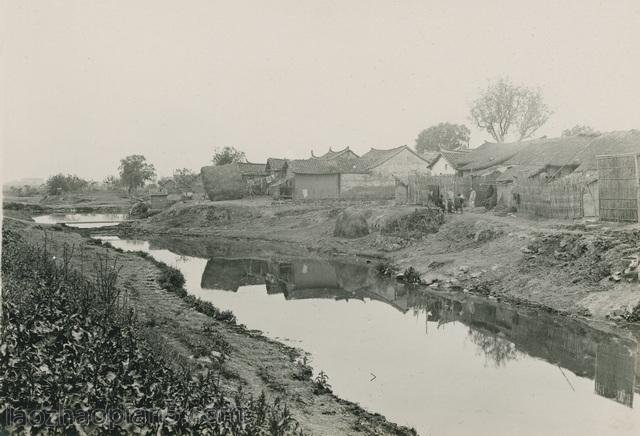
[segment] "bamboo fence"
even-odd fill
[[[624,221],[637,222],[640,214],[640,181],[639,164],[640,154],[625,154],[621,155],[605,155],[597,157],[597,163],[599,179],[599,212],[601,220],[614,221]]]
[[[547,184],[544,180],[532,179],[519,182],[513,191],[519,194],[520,200],[518,211],[537,216],[548,218],[556,218],[569,219],[578,218],[583,216],[583,195],[585,187],[582,181],[570,178],[563,178]]]
[[[416,174],[408,176],[407,202],[411,204],[419,204],[426,205],[433,202],[441,193],[446,197],[448,192],[452,192],[456,196],[462,194],[467,199],[472,188],[471,178],[451,175],[433,176]]]

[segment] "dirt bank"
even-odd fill
[[[546,308],[553,311],[600,320],[623,321],[640,302],[640,285],[636,277],[622,277],[629,258],[640,254],[640,230],[637,225],[617,225],[610,223],[555,221],[535,221],[512,215],[499,216],[479,209],[459,215],[445,215],[443,225],[433,231],[433,219],[425,226],[426,221],[409,206],[397,206],[390,203],[360,203],[328,202],[312,204],[272,203],[268,200],[260,199],[252,201],[202,202],[181,203],[144,221],[127,225],[122,231],[132,234],[223,237],[291,243],[320,253],[336,255],[357,255],[387,260],[397,265],[401,271],[411,266],[421,274],[424,282],[435,289],[453,289]],[[346,208],[363,213],[369,225],[369,234],[356,238],[335,237],[334,232],[337,217]],[[408,222],[410,227],[396,228],[397,222]],[[416,219],[399,219],[414,215]]]
[[[47,247],[53,253],[60,253],[66,246],[75,246],[72,264],[91,276],[93,266],[90,261],[97,255],[116,257],[121,268],[119,276],[123,287],[129,290],[129,302],[137,313],[141,324],[159,340],[156,346],[162,348],[165,354],[175,356],[176,365],[205,369],[213,364],[210,359],[203,358],[203,350],[217,350],[220,343],[230,344],[230,350],[223,363],[223,387],[233,396],[241,386],[243,391],[258,396],[264,391],[271,399],[279,397],[287,402],[293,417],[300,425],[305,434],[331,435],[340,434],[413,434],[410,430],[388,422],[382,416],[364,411],[357,405],[340,399],[329,393],[317,391],[317,386],[295,360],[301,355],[299,351],[264,337],[260,332],[248,330],[244,327],[210,317],[198,311],[184,299],[161,288],[158,281],[161,271],[152,261],[132,253],[122,253],[98,244],[76,233],[58,226],[45,226],[14,220],[5,220],[4,227],[16,232],[30,244],[42,244],[46,240]]]
[[[106,191],[96,191],[98,192],[77,193],[47,196],[20,197],[16,197],[8,195],[3,195],[3,207],[4,211],[11,210],[21,210],[35,214],[58,213],[85,213],[128,212],[135,200],[131,198],[125,193]]]

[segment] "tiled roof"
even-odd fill
[[[524,180],[528,178],[536,175],[544,170],[546,166],[534,165],[515,165],[510,167],[502,174],[495,180],[498,182],[506,182],[511,181]]]
[[[577,135],[575,136],[553,138],[543,138],[522,142],[525,146],[513,156],[504,163],[507,165],[572,166],[577,166],[581,164],[588,146],[597,136],[591,135]]]
[[[334,151],[330,148],[328,152],[321,156],[315,156],[312,151],[312,158],[322,159],[325,160],[339,158],[341,157],[346,158],[358,158],[358,154],[354,153],[348,146],[343,149],[338,151]],[[352,155],[354,157],[349,157]]]
[[[460,169],[468,171],[476,171],[481,170],[503,163],[512,157],[523,148],[525,147],[526,143],[495,143],[485,142],[485,143],[476,148],[469,151],[467,158],[469,162]]]
[[[578,172],[590,171],[597,170],[597,155],[609,155],[631,153],[640,153],[640,130],[630,130],[628,131],[618,131],[603,134],[593,140],[584,152],[582,162],[580,166],[575,170]]]
[[[326,160],[314,158],[310,159],[302,160],[293,160],[289,162],[289,167],[292,173],[301,174],[329,174],[352,173],[366,173],[367,169],[363,164],[360,159],[338,160]]]
[[[365,166],[369,169],[375,168],[403,151],[406,150],[428,163],[426,159],[418,154],[406,145],[386,150],[372,148],[369,152],[366,153],[359,159],[363,161]]]
[[[447,162],[448,162],[457,170],[469,162],[469,151],[460,151],[442,150],[435,159],[430,162],[430,167],[434,165],[441,156],[445,158]]]

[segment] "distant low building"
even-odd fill
[[[357,161],[324,160],[315,158],[317,159],[295,160],[290,161],[288,166],[289,178],[291,185],[293,199],[299,200],[335,199],[340,198],[341,190],[341,179],[344,175],[355,173],[367,173],[363,167],[359,166]]]
[[[377,149],[373,148],[359,159],[358,168],[362,170],[345,174],[341,181],[341,196],[345,198],[368,199],[375,199],[379,198],[388,199],[395,197],[395,177],[405,177],[412,174],[430,174],[429,163],[426,159],[407,146],[403,145],[392,149]]]
[[[357,158],[350,158],[343,156],[351,150],[346,149],[328,156],[316,157],[311,159],[290,161],[288,167],[288,176],[291,180],[293,198],[298,200],[329,199],[335,198],[356,199],[389,199],[394,198],[395,182],[394,176],[405,176],[416,173],[429,174],[428,162],[414,151],[405,145],[391,149],[372,149],[361,157]]]
[[[268,185],[267,190],[268,195],[275,199],[286,198],[291,198],[291,185],[287,177],[288,167],[288,160],[283,158],[268,158],[265,170],[268,175],[267,180]]]
[[[168,196],[167,192],[159,192],[157,193],[153,193],[149,194],[149,205],[151,209],[157,210],[161,210],[165,208],[169,205]]]
[[[435,176],[446,175],[461,175],[462,171],[461,170],[463,166],[470,162],[468,159],[469,151],[458,151],[442,150],[431,162],[429,165],[431,171],[431,175]]]
[[[289,160],[282,158],[268,158],[265,167],[265,171],[269,176],[273,176],[277,177],[286,175],[287,161]]]

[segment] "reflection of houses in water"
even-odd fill
[[[596,394],[632,407],[634,392],[640,393],[640,385],[636,375],[640,369],[638,354],[638,345],[636,341],[591,328],[585,324],[574,320],[562,318],[544,312],[510,306],[462,294],[447,297],[433,293],[425,294],[411,294],[410,307],[423,309],[427,314],[427,320],[440,324],[457,321],[470,327],[470,339],[498,365],[516,356],[507,349],[507,345],[514,344],[516,349],[571,371],[577,375],[594,379]],[[492,337],[500,340],[492,341]]]
[[[596,350],[595,383],[595,391],[601,396],[612,399],[627,406],[632,407],[633,401],[637,359],[637,350],[631,350],[627,345],[622,343],[617,338],[607,342],[599,343]]]
[[[391,280],[381,280],[372,269],[364,265],[352,264],[320,259],[302,259],[283,262],[260,259],[242,259],[212,258],[207,263],[201,281],[201,288],[237,291],[240,286],[265,284],[268,294],[282,293],[287,300],[316,298],[344,300],[369,298],[389,304],[403,312],[408,310],[406,293],[403,289],[403,285]]]
[[[269,265],[266,260],[254,259],[237,259],[215,258],[209,260],[207,263],[201,279],[201,287],[205,289],[216,289],[232,291],[236,292],[240,286],[263,284],[265,283],[264,277],[269,271]]]

